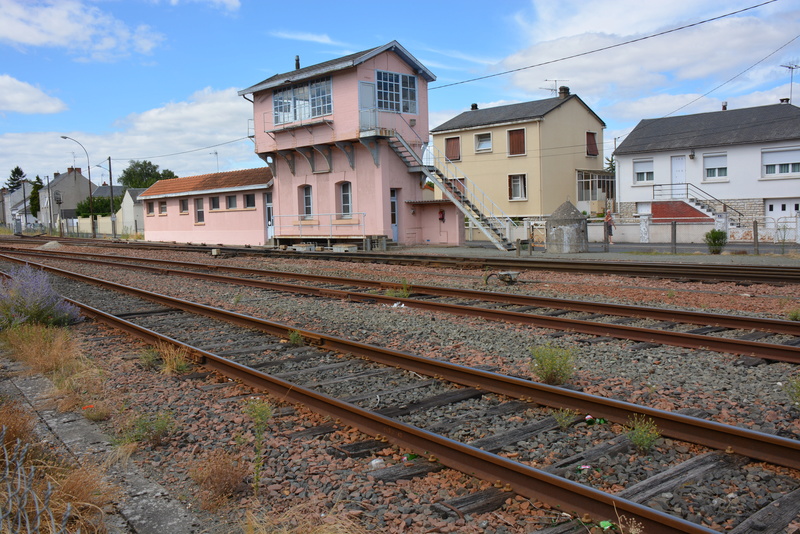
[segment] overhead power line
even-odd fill
[[[776,0],[766,0],[768,1],[722,15],[657,33],[615,44],[567,56],[531,65],[493,74],[452,83],[429,88],[429,91],[472,82],[513,73],[533,68],[568,60],[593,54],[615,48],[624,46],[694,27],[725,18],[763,6],[778,1]]]

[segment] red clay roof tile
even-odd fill
[[[138,198],[168,195],[173,195],[219,189],[234,189],[240,187],[259,185],[265,186],[272,178],[271,170],[267,167],[223,172],[163,180],[158,181],[140,194]]]

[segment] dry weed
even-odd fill
[[[10,357],[25,363],[30,367],[32,373],[49,375],[80,357],[80,352],[69,331],[65,328],[51,327],[34,324],[23,324],[3,331],[2,342],[11,352]]]
[[[102,469],[97,466],[85,466],[65,472],[60,480],[51,481],[56,487],[51,503],[53,507],[57,506],[64,510],[57,510],[61,516],[66,509],[66,504],[70,504],[70,514],[71,522],[80,528],[80,532],[106,532],[103,524],[104,510],[110,507],[121,498],[120,489],[106,481]]]
[[[367,529],[356,520],[355,511],[330,509],[320,503],[311,502],[292,508],[282,513],[268,512],[259,515],[249,512],[243,525],[244,534],[367,534]]]
[[[18,439],[25,444],[34,441],[34,432],[36,419],[21,406],[19,402],[14,401],[0,403],[0,427],[5,427],[4,444],[12,448]]]
[[[244,480],[249,471],[241,456],[219,449],[212,452],[207,458],[197,461],[188,474],[202,489],[200,496],[201,506],[204,510],[215,510],[240,489],[244,487]]]
[[[161,356],[162,362],[162,366],[161,373],[168,375],[177,375],[187,372],[190,368],[188,351],[184,348],[164,343],[159,343],[156,348]]]

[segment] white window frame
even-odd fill
[[[302,216],[303,220],[313,220],[313,189],[311,185],[305,185],[300,188],[301,192],[302,208],[303,209]]]
[[[800,177],[800,147],[787,147],[779,149],[762,150],[762,177],[766,179],[772,179],[795,178]]]
[[[711,182],[728,181],[727,157],[727,153],[710,153],[708,154],[703,154],[703,169],[704,167],[703,181]]]
[[[189,211],[189,199],[187,198],[183,198],[179,200],[179,213],[183,214],[187,214]]]
[[[654,164],[653,159],[643,159],[639,160],[633,160],[633,178],[635,184],[640,184],[654,182]]]
[[[481,153],[492,152],[492,132],[483,132],[485,133],[474,134],[475,146],[475,153]]]
[[[508,176],[509,184],[509,201],[522,201],[527,200],[527,174],[511,174]]]
[[[166,200],[162,200],[160,201],[159,202],[158,211],[159,215],[167,215],[167,202]]]
[[[205,224],[204,213],[203,198],[195,198],[195,224]]]
[[[344,181],[337,184],[339,208],[339,214],[338,218],[343,219],[352,219],[352,183],[348,181]]]
[[[233,210],[237,209],[237,195],[226,195],[225,200],[226,198],[226,209],[229,210]]]
[[[377,97],[376,101],[378,110],[401,113],[412,114],[418,114],[418,86],[416,76],[388,71],[376,70],[376,92]]]
[[[155,215],[155,202],[153,201],[148,201],[147,204],[147,215]]]
[[[287,88],[276,89],[273,93],[273,122],[277,125],[306,120],[332,114],[332,84],[330,76],[294,85]]]

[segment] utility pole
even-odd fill
[[[110,212],[112,231],[112,239],[116,239],[116,213],[114,203],[113,185],[113,181],[111,169],[111,159],[109,155],[108,160],[109,181],[110,187]]]

